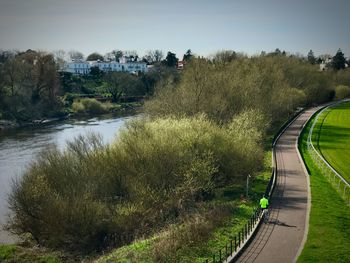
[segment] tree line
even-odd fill
[[[71,106],[75,99],[87,95],[92,96],[103,97],[115,103],[120,103],[122,97],[135,96],[152,96],[156,85],[171,76],[175,79],[178,75],[170,55],[162,63],[156,64],[153,70],[147,73],[133,75],[123,72],[105,72],[101,71],[97,68],[92,68],[90,74],[84,75],[75,75],[63,70],[65,63],[65,52],[61,51],[50,53],[31,50],[25,52],[11,51],[0,51],[0,119],[15,120],[19,122],[28,121],[35,119],[55,117],[63,116],[71,112]],[[79,51],[70,52],[70,56],[76,58],[83,56]],[[154,52],[153,59],[159,60],[163,58],[162,53]],[[116,55],[128,54],[138,56],[131,52],[115,52]],[[98,54],[92,54],[89,59],[98,59]],[[170,67],[167,63],[171,63]]]

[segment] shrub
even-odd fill
[[[229,182],[240,182],[248,173],[252,174],[262,166],[261,134],[251,123],[261,121],[256,112],[249,112],[236,118],[229,125],[219,126],[202,115],[192,118],[177,119],[173,117],[149,121],[135,120],[129,123],[111,146],[103,146],[100,139],[94,135],[90,135],[86,138],[80,137],[67,145],[67,149],[62,152],[53,147],[45,151],[18,182],[14,185],[10,200],[10,205],[14,215],[9,227],[17,233],[29,233],[41,244],[51,247],[81,251],[90,251],[109,245],[121,245],[130,241],[118,237],[126,235],[143,235],[160,228],[170,221],[176,222],[180,217],[193,209],[208,196],[214,188]]]
[[[78,114],[102,114],[108,112],[107,108],[104,104],[100,102],[95,99],[91,98],[85,98],[73,102],[72,107],[73,111]]]
[[[335,91],[335,95],[336,99],[342,99],[350,97],[350,87],[348,86],[342,85],[338,85],[337,87],[336,85]]]

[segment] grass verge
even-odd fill
[[[350,183],[350,168],[349,164],[350,146],[350,102],[346,102],[338,105],[327,110],[320,116],[316,125],[315,124],[313,140],[315,145],[326,160]]]
[[[310,127],[311,120],[303,131],[300,138],[299,149],[306,165],[310,175],[311,197],[311,208],[307,241],[297,263],[310,262],[350,262],[350,209],[344,201],[323,175],[314,163],[307,151],[307,138]]]

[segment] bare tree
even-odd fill
[[[236,59],[237,57],[237,53],[235,51],[231,50],[221,50],[223,51],[219,51],[212,56],[212,60],[216,62],[220,62],[227,63],[232,61]]]
[[[152,64],[153,63],[161,62],[163,60],[164,56],[163,52],[160,50],[151,50],[147,51],[145,56],[144,57],[148,62]]]
[[[66,63],[68,56],[67,52],[63,50],[56,50],[52,52],[53,56],[59,70],[64,69],[66,65]]]

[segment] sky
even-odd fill
[[[168,0],[0,0],[0,49],[15,49],[24,50],[31,49],[49,51],[60,50],[77,50],[87,55],[95,51],[104,54],[113,50],[136,50],[142,56],[148,50],[158,49],[175,53],[180,57],[190,48],[196,55],[207,56],[221,50],[233,50],[251,55],[258,54],[262,51],[285,50],[291,53],[300,53],[306,55],[311,48],[316,55],[325,54],[334,55],[339,48],[350,58],[350,0],[176,0],[172,1]]]

